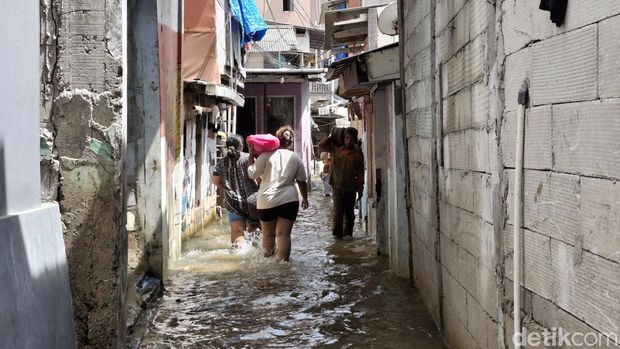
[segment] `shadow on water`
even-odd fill
[[[213,224],[188,243],[188,247],[180,261],[172,267],[171,281],[142,343],[142,348],[164,348],[173,347],[196,348],[243,348],[266,347],[331,348],[444,348],[437,331],[421,300],[406,280],[399,279],[389,272],[388,259],[376,256],[376,245],[365,237],[357,223],[353,241],[334,240],[331,235],[329,220],[330,200],[315,192],[311,197],[311,208],[301,213],[293,232],[291,262],[287,263],[263,258],[259,248],[248,248],[239,253],[228,252],[229,240],[227,224]]]

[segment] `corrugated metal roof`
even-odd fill
[[[252,42],[252,50],[255,51],[282,52],[296,50],[298,43],[294,27],[279,25],[277,26],[270,26],[265,35],[259,42]]]
[[[399,42],[394,43],[383,46],[370,51],[363,52],[363,53],[348,57],[339,61],[335,62],[330,65],[325,77],[326,81],[330,81],[339,78],[346,67],[350,66],[353,62],[362,60],[369,55],[376,54],[380,54],[385,51],[395,51],[390,53],[396,56],[390,56],[390,58],[398,59],[398,50]],[[390,60],[389,60],[378,63],[386,65],[386,71],[398,70],[399,64],[389,64]],[[391,75],[389,73],[376,71],[383,76]]]

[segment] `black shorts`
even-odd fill
[[[277,206],[272,208],[264,209],[258,209],[259,220],[266,222],[270,222],[275,221],[278,217],[283,218],[289,220],[295,221],[299,210],[299,201],[294,201]]]

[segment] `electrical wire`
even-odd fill
[[[316,29],[320,29],[321,28],[313,24],[311,16],[308,13],[304,7],[300,4],[298,5],[300,6],[294,6],[293,9],[298,13],[297,7],[301,8],[302,12],[303,11],[308,22],[311,26],[312,27]]]
[[[278,22],[276,22],[276,18],[274,14],[270,4],[269,1],[264,1],[264,5],[266,2],[266,4],[273,19],[276,27],[276,29],[278,32],[283,41],[288,43],[288,42],[285,38],[280,30],[280,27]]]
[[[264,49],[261,45],[256,42],[255,41],[252,45],[258,49],[259,50],[257,50],[253,52],[258,52],[260,54],[264,57],[271,61],[272,64],[279,66],[283,64],[283,62],[272,54],[272,53]],[[284,62],[287,67],[287,68],[294,69],[299,69],[300,67],[292,64],[288,62]]]

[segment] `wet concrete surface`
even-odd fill
[[[380,348],[444,348],[437,331],[421,300],[407,280],[400,279],[390,273],[387,258],[376,255],[376,246],[365,234],[357,221],[353,241],[336,240],[331,236],[330,219],[331,200],[317,190],[310,195],[310,209],[301,212],[293,231],[291,261],[279,262],[272,258],[263,258],[259,247],[247,246],[235,253],[231,253],[228,226],[225,221],[214,223],[186,244],[184,256],[173,266],[165,294],[153,310],[154,314],[146,327],[142,338],[135,339],[130,347],[149,348]]]

